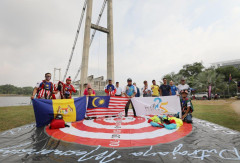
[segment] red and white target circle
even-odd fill
[[[147,117],[128,117],[124,118],[119,123],[119,118],[100,118],[92,120],[84,120],[77,122],[69,123],[70,127],[59,129],[50,129],[46,126],[46,133],[54,138],[69,142],[73,142],[85,145],[96,146],[100,145],[106,147],[138,147],[142,146],[155,145],[163,143],[168,143],[179,139],[189,134],[192,130],[192,125],[186,123],[178,129],[170,130],[164,129],[166,128],[152,127],[147,121]],[[117,122],[120,128],[116,127]]]

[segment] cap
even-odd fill
[[[185,78],[183,76],[181,79],[182,82],[184,80],[185,82]]]
[[[132,79],[130,78],[128,78],[127,81],[132,81]]]

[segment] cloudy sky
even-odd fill
[[[203,62],[205,66],[209,66],[212,62],[240,59],[240,1],[236,0],[122,0],[113,0],[114,24],[114,43],[115,65],[115,79],[123,85],[129,76],[141,86],[143,80],[148,80],[149,82],[153,79],[160,80],[165,73],[176,72],[185,64],[196,62]],[[62,69],[62,77],[65,71],[73,43],[84,0],[0,0],[0,53],[1,57],[0,72],[0,84],[13,84],[19,86],[34,86],[36,82],[42,80],[45,72],[53,72],[54,67]],[[106,34],[97,32],[94,40],[90,49],[89,70],[89,75],[99,76],[106,75]],[[75,51],[68,75],[74,77],[81,62],[82,45],[83,39],[84,23],[83,23],[76,50]],[[92,22],[95,23],[102,4],[104,0],[93,0],[93,18]],[[106,27],[106,9],[99,25]]]

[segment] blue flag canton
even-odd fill
[[[88,109],[101,108],[108,108],[109,103],[110,99],[110,96],[89,96],[88,103],[88,107],[87,107]]]

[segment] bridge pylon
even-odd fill
[[[107,79],[111,78],[114,83],[114,54],[113,35],[113,15],[112,0],[107,0],[107,28],[94,24],[90,23],[92,22],[92,8],[93,0],[88,0],[87,3],[87,8],[85,25],[84,38],[83,46],[82,61],[81,69],[80,82],[80,95],[83,95],[84,88],[83,87],[86,82],[87,84],[88,68],[89,57],[90,39],[90,33],[91,29],[94,29],[107,34]]]

